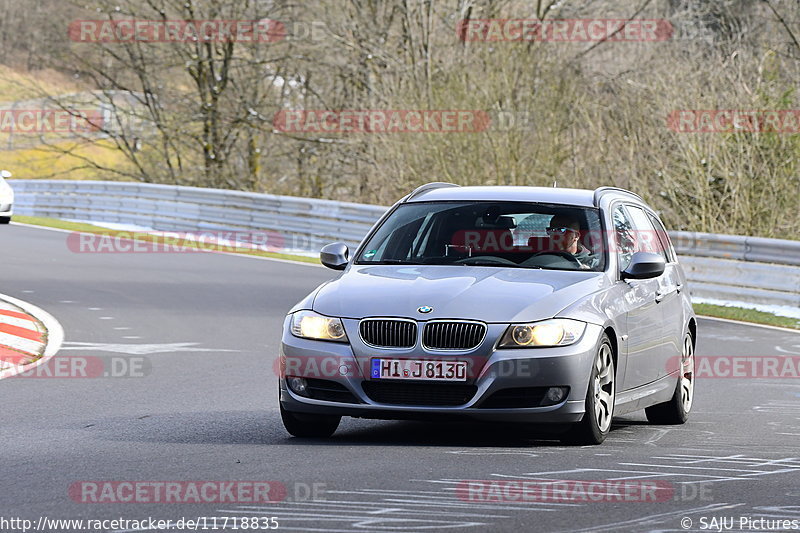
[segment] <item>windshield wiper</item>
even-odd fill
[[[500,263],[492,261],[480,260],[476,260],[474,261],[461,261],[457,263],[452,263],[467,266],[492,266],[506,268],[531,268],[522,265],[511,263]]]
[[[421,265],[424,263],[405,261],[407,260],[391,259],[385,259],[378,261],[367,261],[363,260],[358,262],[357,264],[364,265]]]

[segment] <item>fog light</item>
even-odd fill
[[[307,386],[307,382],[304,378],[300,377],[290,377],[287,379],[287,383],[291,391],[299,395],[306,396]]]
[[[567,396],[568,388],[566,387],[550,387],[547,392],[545,396],[545,403],[548,405],[553,405],[559,403]]]

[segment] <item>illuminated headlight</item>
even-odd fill
[[[580,339],[586,327],[584,322],[568,319],[552,319],[533,323],[512,325],[508,327],[501,340],[499,346],[504,348],[550,346],[563,346],[572,344]]]
[[[342,322],[339,318],[334,318],[326,317],[310,311],[298,311],[292,315],[291,322],[291,330],[292,334],[298,337],[320,340],[340,342],[347,342],[347,340]]]

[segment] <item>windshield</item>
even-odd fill
[[[355,264],[422,264],[602,271],[606,264],[598,209],[523,202],[419,202],[399,205],[365,244]]]

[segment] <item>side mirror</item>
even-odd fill
[[[336,242],[327,245],[322,248],[320,252],[320,260],[323,265],[334,270],[343,270],[346,268],[349,258],[349,250],[346,244],[340,242]]]
[[[628,266],[621,274],[621,280],[632,279],[648,279],[657,277],[664,273],[666,266],[664,258],[659,254],[648,252],[638,252],[634,253]]]
[[[0,177],[5,178],[3,179],[12,177],[12,173],[6,170],[1,170],[0,173]]]

